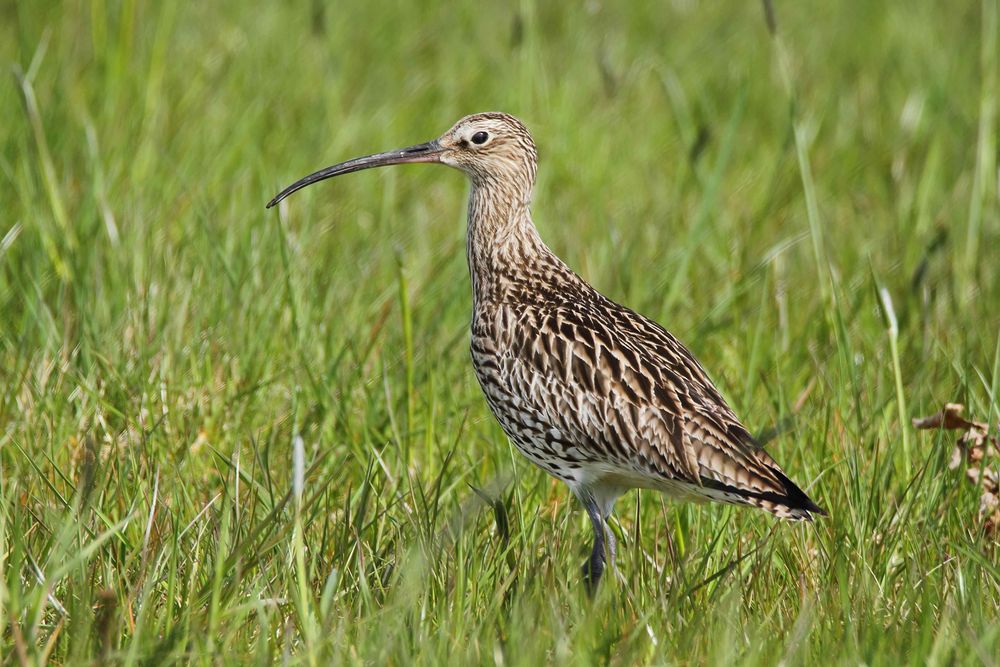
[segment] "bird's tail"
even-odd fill
[[[770,457],[759,450],[757,459],[759,474],[747,483],[738,485],[703,476],[701,480],[702,492],[714,500],[729,503],[755,506],[765,510],[781,519],[796,521],[813,521],[813,515],[826,516],[827,512],[817,504],[793,482],[789,479]]]

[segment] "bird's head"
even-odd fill
[[[533,181],[537,155],[534,143],[527,129],[517,118],[504,113],[492,112],[470,115],[460,120],[437,141],[443,150],[439,162],[462,170],[475,180],[508,179],[528,176]]]
[[[526,128],[518,119],[505,113],[487,112],[464,117],[438,139],[409,147],[357,158],[328,167],[303,178],[284,189],[266,206],[270,208],[291,194],[311,184],[339,175],[376,167],[412,163],[440,163],[462,170],[477,184],[495,183],[515,187],[529,195],[535,176],[537,155],[533,140]]]

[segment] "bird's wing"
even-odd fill
[[[758,447],[688,350],[661,326],[607,299],[604,303],[584,302],[546,307],[522,313],[520,326],[514,326],[507,367],[511,381],[520,382],[520,395],[529,397],[533,406],[595,459],[625,464],[658,478],[735,493],[784,494],[786,479],[771,457]]]

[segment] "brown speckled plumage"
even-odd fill
[[[789,480],[772,458],[755,443],[692,354],[663,327],[600,294],[548,249],[537,233],[529,211],[537,161],[534,143],[522,122],[504,113],[485,113],[465,117],[439,139],[426,144],[337,165],[288,187],[272,203],[316,180],[372,166],[405,162],[440,162],[463,170],[471,179],[467,252],[473,295],[471,350],[475,371],[490,408],[519,451],[543,470],[567,483],[587,508],[595,526],[595,548],[584,570],[593,583],[604,568],[604,538],[614,541],[603,527],[617,497],[630,488],[652,488],[680,498],[754,505],[785,519],[806,520],[823,511]]]

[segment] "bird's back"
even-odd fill
[[[771,457],[755,443],[691,353],[662,326],[599,294],[550,252],[540,252],[528,266],[513,267],[477,295],[472,326],[472,354],[477,376],[492,410],[503,428],[526,457],[579,492],[583,489],[611,503],[623,491],[633,487],[653,488],[681,497],[758,506],[782,518],[805,519],[822,510],[786,477]]]

